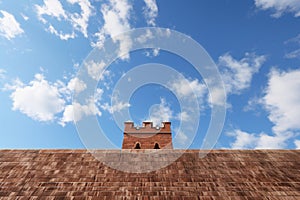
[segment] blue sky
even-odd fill
[[[161,0],[128,1],[104,0],[95,1],[81,0],[69,0],[65,1],[49,0],[12,2],[7,0],[0,0],[0,120],[1,124],[0,139],[0,148],[86,148],[81,140],[75,125],[83,118],[96,117],[106,136],[116,148],[121,148],[123,127],[119,127],[114,118],[114,114],[129,110],[132,121],[141,126],[143,120],[150,120],[157,124],[162,121],[171,121],[176,148],[181,148],[188,144],[189,148],[200,148],[208,128],[211,117],[212,108],[217,100],[210,100],[211,92],[207,87],[204,79],[187,60],[159,48],[130,51],[133,39],[124,37],[116,38],[119,34],[138,28],[149,27],[165,28],[167,34],[171,30],[183,33],[197,42],[206,50],[216,65],[224,84],[226,96],[226,115],[224,127],[213,148],[262,149],[270,148],[277,149],[291,149],[300,148],[300,67],[300,4],[298,0],[202,0],[181,1]],[[132,77],[125,76],[136,67],[148,63],[159,63],[169,67],[181,74],[181,78],[166,75],[167,85],[147,84],[140,86],[131,96],[128,102],[113,98],[113,92],[119,80],[125,77],[130,82]],[[115,37],[114,42],[119,45],[120,57],[112,63],[95,63],[87,68],[91,79],[105,64],[106,68],[100,79],[95,77],[98,82],[94,98],[84,104],[74,101],[73,94],[83,92],[89,84],[78,78],[78,72],[85,67],[85,61],[93,50],[105,48],[105,41]],[[195,94],[199,104],[197,115],[182,110],[178,98],[188,99]],[[186,132],[179,130],[182,122],[200,125],[193,138]],[[193,111],[196,105],[187,100],[186,107]]]

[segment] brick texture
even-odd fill
[[[120,199],[184,199],[188,200],[201,199],[290,199],[300,199],[300,150],[213,150],[201,159],[198,154],[207,151],[195,150],[169,150],[170,156],[183,152],[181,157],[167,167],[148,173],[127,173],[110,168],[96,159],[86,150],[0,150],[0,199]],[[105,154],[121,164],[128,164],[128,160],[120,158],[120,150],[99,150],[98,154]],[[162,157],[153,162],[163,162],[166,158]],[[142,162],[138,158],[129,164],[134,165],[134,162]],[[150,150],[136,150],[137,152]]]
[[[125,122],[124,135],[122,147],[122,149],[135,149],[138,144],[138,148],[143,149],[152,149],[156,148],[165,149],[172,149],[173,147],[172,143],[171,124],[170,122],[162,122],[163,126],[161,127],[153,127],[153,126],[152,122],[143,122],[143,125],[140,127],[134,126],[133,122]]]

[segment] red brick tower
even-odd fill
[[[141,127],[135,126],[137,127],[135,127],[133,122],[125,122],[124,137],[122,147],[122,149],[173,149],[172,141],[171,126],[171,122],[164,122],[162,123],[163,127],[153,127],[153,123],[151,122],[143,122],[143,126]]]

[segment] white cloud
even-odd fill
[[[73,31],[70,35],[70,33],[64,33],[61,31],[58,32],[52,25],[49,25],[48,29],[47,30],[51,33],[57,36],[62,40],[74,39],[76,35],[75,34]]]
[[[154,48],[153,51],[153,55],[154,57],[159,55],[160,49],[158,48]]]
[[[235,141],[231,144],[231,148],[236,149],[249,149],[254,148],[258,140],[258,138],[253,134],[241,131],[242,130],[234,130],[232,131],[227,133],[228,136],[235,137]]]
[[[106,66],[106,64],[102,61],[98,63],[94,62],[95,61],[91,61],[87,63],[84,63],[84,64],[86,67],[88,71],[89,76],[95,80],[103,80],[104,77],[109,75],[111,73],[107,70],[103,71]]]
[[[231,148],[236,149],[254,149],[252,148],[259,149],[281,149],[286,147],[286,142],[292,135],[288,133],[284,134],[274,135],[271,136],[264,133],[257,134],[253,133],[248,133],[238,129],[227,133],[228,136],[235,137],[235,141],[231,144]]]
[[[48,82],[42,74],[36,74],[34,79],[27,84],[25,84],[17,78],[12,85],[7,84],[4,86],[4,90],[12,90],[11,98],[13,102],[13,110],[17,110],[31,118],[38,121],[49,121],[56,122],[64,127],[69,122],[81,120],[84,117],[92,115],[102,116],[98,106],[104,90],[98,88],[93,96],[87,99],[84,103],[72,102],[72,95],[73,91],[78,93],[84,91],[87,87],[85,83],[77,77],[74,77],[66,83],[58,80],[54,83]],[[75,108],[77,112],[73,112]]]
[[[101,112],[96,105],[97,101],[94,97],[90,97],[84,105],[83,103],[83,105],[77,102],[73,102],[73,104],[69,105],[66,106],[63,113],[63,116],[59,122],[62,126],[65,126],[66,123],[71,122],[76,122],[80,121],[83,117],[92,115],[96,115],[101,116],[102,113]]]
[[[225,85],[225,87],[227,94],[231,93],[232,94],[238,94],[243,90],[249,87],[250,87],[251,82],[253,74],[257,73],[264,62],[265,62],[266,58],[265,56],[258,56],[252,53],[246,53],[244,58],[240,60],[236,60],[229,54],[227,53],[219,57],[219,68],[221,72],[221,75]]]
[[[45,0],[43,1],[44,5],[40,6],[39,5],[35,5],[39,19],[44,23],[48,22],[43,18],[43,15],[46,15],[51,16],[59,20],[59,21],[62,19],[66,19],[67,17],[67,15],[64,9],[63,8],[62,4],[57,0]]]
[[[294,46],[298,46],[299,48],[300,43],[300,34],[297,35],[297,36],[288,40],[284,42],[285,45],[292,44]],[[300,58],[300,50],[298,47],[298,49],[292,51],[285,54],[285,58],[291,59],[296,58]]]
[[[295,140],[294,143],[296,147],[296,149],[300,149],[300,140]]]
[[[77,93],[79,93],[86,89],[87,87],[85,83],[83,81],[76,77],[73,78],[68,82],[67,87],[69,90],[74,91]]]
[[[195,94],[198,98],[202,99],[203,97],[207,92],[207,88],[205,84],[201,83],[199,83],[198,79],[190,80],[182,78],[177,78],[179,79],[173,80],[168,84],[171,90],[176,92],[181,98],[190,98],[191,95]]]
[[[269,76],[268,84],[263,97],[259,100],[255,99],[254,101],[262,104],[268,113],[268,117],[270,121],[274,124],[272,128],[273,131],[272,136],[264,133],[259,134],[251,133],[244,132],[239,130],[235,130],[229,133],[230,136],[235,137],[235,142],[230,146],[233,148],[273,148],[271,149],[285,148],[288,140],[296,136],[300,129],[299,119],[300,115],[299,111],[300,109],[300,78],[300,70],[296,70],[285,72],[283,72],[273,69]],[[296,143],[294,144],[298,147]]]
[[[144,1],[146,5],[144,12],[145,17],[147,21],[147,24],[151,26],[155,26],[156,25],[155,20],[158,14],[158,8],[156,2],[156,0],[144,0]]]
[[[136,38],[135,40],[140,43],[144,43],[148,40],[154,38],[154,36],[152,32],[148,29],[147,29],[145,34],[142,35]]]
[[[167,103],[165,99],[161,98],[160,100],[160,104],[156,104],[151,107],[149,111],[149,118],[145,121],[152,121],[155,127],[156,126],[161,124],[161,122],[168,121],[169,121],[174,118],[173,113],[173,112],[170,107]]]
[[[119,112],[124,109],[130,107],[130,104],[126,102],[116,101],[115,100],[113,105],[109,105],[108,103],[103,103],[105,104],[101,105],[101,108],[106,111],[107,111],[112,114],[116,112]]]
[[[286,54],[285,57],[290,59],[295,58],[300,58],[300,49],[296,49],[298,50],[295,50]]]
[[[39,20],[43,22],[44,24],[48,24],[48,28],[46,30],[55,35],[59,37],[63,40],[66,40],[74,38],[76,37],[75,30],[76,30],[80,32],[85,36],[83,37],[88,37],[87,26],[88,28],[88,23],[89,19],[92,14],[92,12],[93,8],[88,0],[68,0],[67,2],[71,4],[78,4],[82,12],[78,13],[71,13],[66,11],[58,0],[44,0],[42,6],[38,5],[35,5],[37,13]],[[73,28],[73,30],[69,33],[64,33],[63,31],[59,31],[44,18],[45,15],[50,16],[58,20],[58,21],[62,21],[63,20],[70,23]]]
[[[276,133],[280,132],[291,131],[300,129],[299,119],[300,119],[300,92],[300,70],[296,70],[287,72],[282,72],[274,70],[270,73],[269,78],[268,85],[266,89],[265,94],[262,101],[266,109],[270,113],[268,117],[270,121],[274,123],[273,131]]]
[[[3,16],[4,17],[0,17],[0,35],[3,36],[9,40],[10,40],[23,33],[24,33],[23,29],[21,28],[19,23],[18,23],[13,15],[3,10],[0,10],[0,11]]]
[[[26,21],[30,18],[22,13],[21,14],[22,18]]]
[[[298,0],[255,0],[255,5],[259,8],[263,10],[266,10],[271,9],[275,11],[273,15],[272,16],[277,18],[281,16],[282,16],[282,14],[289,12],[294,14],[295,17],[299,17],[300,15],[300,1]]]
[[[89,1],[90,0],[68,0],[69,3],[74,4],[78,3],[81,9],[81,13],[79,14],[75,13],[70,15],[71,21],[73,25],[74,28],[79,30],[80,31],[81,31],[84,36],[84,37],[88,37],[87,26],[88,28],[88,23],[89,19],[92,14],[92,9],[93,9]]]
[[[293,136],[289,133],[285,134],[279,134],[271,136],[266,134],[260,134],[258,140],[256,147],[256,149],[281,149],[286,147],[286,141],[292,137]]]
[[[28,85],[21,84],[15,85],[15,89],[10,96],[13,102],[13,110],[18,110],[23,113],[32,118],[39,121],[52,121],[55,119],[55,115],[63,110],[65,102],[60,96],[58,88],[53,84],[44,79],[44,76],[40,74],[36,74],[35,79],[31,81]]]
[[[110,0],[108,4],[102,5],[101,10],[102,16],[103,14],[104,24],[102,28],[99,32],[94,35],[98,37],[98,42],[93,44],[93,46],[97,45],[100,49],[102,47],[106,35],[113,38],[114,42],[118,42],[120,47],[118,54],[122,59],[129,59],[129,51],[132,45],[132,41],[130,37],[125,35],[121,36],[116,36],[127,31],[131,29],[129,20],[130,18],[130,14],[132,7],[127,0],[120,1],[116,0]]]

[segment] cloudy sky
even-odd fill
[[[173,30],[184,34],[202,45],[216,65],[223,81],[226,95],[226,116],[224,126],[214,148],[236,148],[240,149],[273,148],[282,148],[291,149],[300,148],[300,18],[300,2],[296,0],[201,0],[180,1],[168,0],[121,1],[115,0],[61,0],[18,1],[0,0],[0,125],[0,148],[85,148],[75,127],[78,120],[95,115],[99,124],[109,139],[117,148],[121,148],[123,127],[118,127],[113,115],[128,109],[132,120],[139,125],[145,120],[152,120],[156,126],[162,121],[172,121],[173,137],[177,136],[175,147],[180,148],[190,141],[190,148],[200,148],[209,126],[213,106],[217,101],[212,93],[207,87],[207,83],[189,62],[171,53],[158,48],[129,51],[134,42],[140,42],[152,35],[147,33],[135,39],[119,34],[138,28],[149,27],[162,27],[167,35]],[[129,101],[123,101],[115,97],[113,93],[118,81],[124,77],[130,83],[134,77],[126,76],[135,67],[147,63],[159,63],[170,67],[183,75],[178,77],[164,75],[168,83],[164,86],[157,84],[147,84],[140,87],[132,94]],[[118,46],[119,58],[112,63],[98,62],[84,62],[92,50],[105,48],[105,42],[111,38]],[[82,92],[88,87],[88,83],[78,77],[78,73],[82,68],[86,68],[88,75],[97,82],[93,97],[82,103],[75,102],[72,94]],[[194,124],[198,116],[200,121],[194,139],[179,127],[184,122]],[[199,116],[194,115],[195,104],[191,101],[186,101],[186,111],[180,107],[178,98],[189,99],[195,94],[199,105]],[[104,73],[98,73],[105,68]]]

